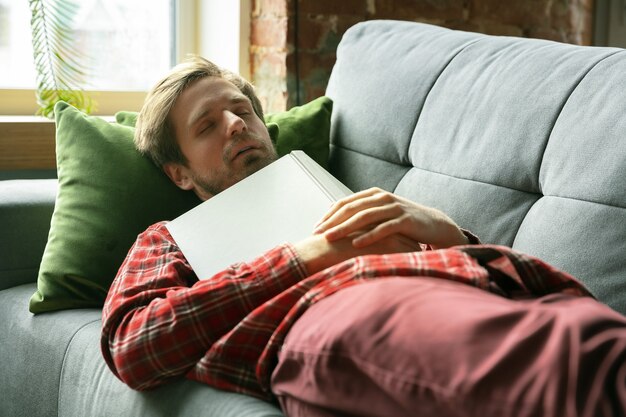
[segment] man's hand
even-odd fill
[[[377,188],[371,188],[344,198],[333,205],[328,213],[319,223],[314,233],[324,235],[330,243],[347,237],[359,231],[357,236],[352,239],[352,243],[355,248],[364,248],[391,236],[402,236],[413,241],[431,245],[435,248],[444,248],[468,243],[468,239],[454,222],[441,211],[420,205],[409,200]]]
[[[317,234],[303,240],[294,244],[294,247],[305,267],[309,275],[311,275],[324,269],[357,256],[373,254],[386,254],[419,251],[421,248],[419,244],[413,240],[400,235],[394,235],[387,237],[381,238],[375,242],[366,246],[358,248],[352,244],[352,240],[357,234],[344,238],[336,239],[332,241],[327,240],[324,235]]]

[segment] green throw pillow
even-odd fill
[[[133,141],[136,112],[119,112],[116,116],[117,123],[110,123],[101,118],[88,116],[62,101],[55,106],[56,128],[56,150],[59,187],[47,243],[40,267],[36,292],[30,299],[30,312],[37,313],[74,308],[98,308],[102,306],[110,285],[137,235],[155,222],[174,218],[198,204],[199,200],[193,193],[180,190],[147,158],[136,152]],[[300,148],[323,166],[327,166],[332,102],[328,97],[321,97],[307,104],[284,112],[267,115],[266,123],[280,155]]]
[[[36,292],[30,299],[30,311],[36,313],[64,309],[102,306],[109,287],[128,251],[138,235],[151,224],[161,220],[174,218],[198,204],[199,200],[193,193],[180,190],[148,159],[135,150],[133,139],[134,129],[114,123],[110,123],[101,118],[87,116],[67,103],[59,103],[55,106],[56,126],[56,150],[59,187],[47,243],[40,267]]]
[[[114,115],[117,123],[122,125],[131,127],[135,127],[138,115],[138,113],[137,112],[127,111],[120,111]]]
[[[265,121],[278,153],[281,156],[287,154],[293,150],[301,150],[322,166],[327,169],[329,153],[330,127],[331,115],[333,104],[330,98],[322,96],[302,106],[294,107],[288,111],[265,115]]]

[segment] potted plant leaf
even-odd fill
[[[37,77],[37,85],[36,92],[39,109],[37,113],[52,119],[54,106],[59,101],[64,101],[87,113],[91,112],[93,103],[80,85],[87,71],[85,66],[81,61],[82,56],[75,47],[75,40],[73,36],[72,23],[79,6],[71,0],[28,0],[31,12],[31,25],[34,60]]]

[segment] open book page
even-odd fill
[[[281,243],[299,241],[311,235],[316,224],[335,201],[352,193],[349,189],[301,151],[294,151],[271,164],[170,222],[167,228],[200,279],[208,279],[216,273],[235,263],[249,261]]]

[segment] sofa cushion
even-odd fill
[[[66,103],[59,103],[55,109],[57,129],[57,160],[59,189],[47,243],[39,271],[37,290],[30,300],[30,311],[36,313],[71,308],[100,307],[119,267],[138,234],[155,222],[174,218],[198,204],[200,200],[192,193],[180,190],[148,159],[135,150],[133,142],[135,114],[121,111],[117,116],[118,123],[110,123],[98,117],[87,116]],[[332,101],[325,96],[290,111],[267,116],[268,128],[273,135],[280,155],[300,148],[325,165],[327,161]]]
[[[488,36],[410,22],[373,21],[356,24],[343,35],[327,92],[334,102],[331,136],[330,170],[353,191],[376,185],[448,213],[459,225],[476,233],[484,242],[503,244],[538,257],[579,278],[600,300],[622,313],[626,313],[626,208],[626,119],[622,116],[626,111],[626,51],[613,48],[588,48],[543,40]]]
[[[13,417],[84,416],[146,416],[157,415],[233,417],[282,417],[280,410],[273,405],[252,397],[219,391],[205,385],[182,378],[158,389],[146,392],[138,392],[130,389],[113,375],[102,358],[100,348],[101,311],[97,309],[80,309],[59,311],[33,316],[25,307],[35,288],[35,283],[4,289],[0,294],[0,373],[3,377],[1,388],[0,415]]]
[[[2,236],[0,242],[0,290],[26,283],[32,283],[36,281],[42,253],[46,244],[57,188],[57,179],[34,179],[32,180],[8,180],[0,181],[0,228]]]
[[[66,358],[60,377],[59,403],[59,416],[164,416],[249,417],[283,417],[283,413],[274,405],[250,396],[218,390],[201,383],[183,378],[171,381],[156,389],[143,392],[132,390],[113,375],[102,358],[100,350],[99,339],[101,324],[99,321],[84,326],[77,331],[66,352]]]
[[[89,323],[100,323],[101,312],[97,310],[77,310],[53,312],[48,314],[33,316],[26,307],[28,301],[36,287],[35,282],[6,289],[0,291],[0,372],[2,379],[0,390],[2,398],[0,402],[0,415],[18,417],[42,417],[63,415],[58,412],[58,399],[62,369],[64,365],[65,353],[78,330]]]

